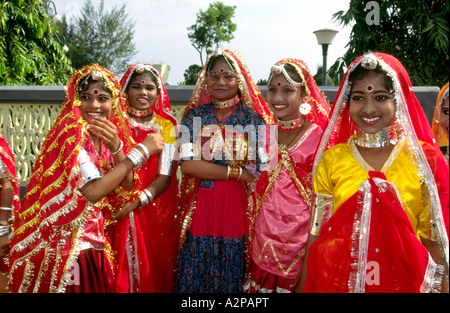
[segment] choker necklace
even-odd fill
[[[300,128],[302,125],[303,127],[304,121],[305,121],[303,117],[300,117],[300,118],[288,121],[284,121],[280,120],[277,121],[278,127],[279,129],[284,131],[287,130],[294,130]]]
[[[356,132],[354,139],[355,144],[361,147],[368,148],[377,148],[384,147],[389,144],[395,145],[398,143],[398,139],[397,132],[395,126],[389,126],[391,127],[386,127],[381,130],[375,134],[370,134],[362,132],[359,128]]]
[[[226,101],[214,101],[214,108],[219,109],[228,109],[233,107],[237,105],[240,100],[240,98],[236,95],[234,98]]]
[[[130,106],[128,106],[127,112],[132,116],[137,118],[146,117],[152,114],[153,111],[151,106],[149,109],[143,110],[139,110],[134,108]]]

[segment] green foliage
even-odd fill
[[[97,63],[108,69],[117,75],[125,72],[128,66],[128,62],[137,52],[134,42],[133,43],[135,22],[130,18],[126,12],[126,4],[119,8],[115,7],[110,11],[104,11],[104,1],[102,0],[96,10],[90,0],[86,0],[81,11],[81,16],[76,23],[71,24],[67,22],[67,17],[64,16],[59,26],[60,34],[65,37],[67,46],[69,47],[68,55],[77,69],[91,63]]]
[[[188,37],[190,40],[192,45],[199,53],[202,67],[204,63],[203,56],[205,52],[207,57],[207,55],[213,52],[212,47],[218,48],[221,42],[228,42],[234,38],[233,32],[236,30],[236,25],[232,22],[235,12],[235,6],[228,6],[219,1],[217,2],[211,3],[206,11],[200,10],[197,14],[196,23],[188,28]]]
[[[55,25],[48,15],[45,9],[45,2],[41,0],[17,0],[15,1],[2,1],[0,4],[0,85],[65,85],[74,71],[70,61],[55,36]]]
[[[420,0],[416,1],[398,0],[378,0],[380,24],[367,25],[366,18],[367,14],[371,12],[371,8],[366,9],[367,1],[351,0],[348,12],[340,11],[333,15],[334,20],[343,25],[350,25],[354,23],[351,34],[346,54],[333,65],[329,70],[341,71],[343,67],[349,64],[358,56],[370,51],[383,52],[394,55],[402,62],[409,74],[413,85],[419,86],[428,85],[442,86],[448,81],[449,73],[449,40],[448,36],[449,2],[445,0]]]
[[[202,66],[195,64],[191,64],[185,71],[183,75],[185,80],[183,84],[186,85],[195,85],[196,83],[196,81],[202,69]]]

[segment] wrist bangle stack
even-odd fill
[[[153,201],[153,196],[151,192],[149,190],[145,189],[140,192],[140,198],[141,206],[145,206],[149,204],[149,203]]]
[[[134,164],[134,168],[137,169],[141,167],[146,161],[147,160],[137,148],[133,148],[127,156],[132,162]]]
[[[2,220],[0,222],[0,237],[3,236],[8,235],[10,232],[10,227],[8,221]]]
[[[117,151],[111,153],[113,156],[116,155],[121,151],[122,151],[123,147],[123,142],[124,141],[120,140],[119,147],[117,150]]]
[[[136,146],[140,147],[144,152],[145,154],[145,158],[148,159],[150,155],[148,150],[146,146],[141,143],[138,143]]]
[[[229,166],[228,176],[227,174],[227,179],[238,180],[241,178],[242,172],[242,167],[236,166],[231,166],[230,168]]]
[[[0,210],[8,211],[12,211],[12,208],[10,207],[0,207]]]

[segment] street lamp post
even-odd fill
[[[326,78],[327,70],[327,62],[328,46],[333,43],[334,38],[338,32],[338,31],[330,29],[323,29],[312,32],[316,35],[318,43],[318,44],[322,46],[323,62],[323,86],[327,86],[327,76]]]

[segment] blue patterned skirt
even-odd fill
[[[242,292],[242,288],[247,265],[246,261],[247,235],[240,238],[230,238],[206,236],[194,236],[189,232],[187,232],[185,241],[180,254],[179,259],[175,282],[174,292],[182,293],[235,293]]]

